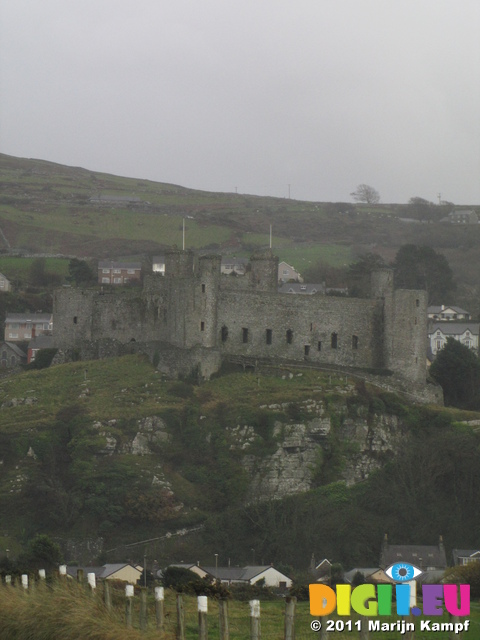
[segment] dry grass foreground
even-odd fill
[[[121,607],[115,607],[109,612],[99,596],[94,597],[83,587],[74,582],[66,584],[61,581],[48,585],[39,583],[35,589],[24,592],[22,588],[4,587],[0,589],[0,640],[99,640],[148,640],[159,637],[159,632],[153,628],[145,632],[132,628],[126,628],[124,612]],[[166,640],[175,637],[168,633],[161,636]]]

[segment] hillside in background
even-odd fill
[[[0,547],[15,556],[36,532],[47,533],[62,542],[68,562],[140,560],[144,553],[161,564],[181,560],[211,563],[214,553],[239,565],[252,562],[252,549],[261,563],[277,562],[305,569],[312,553],[349,565],[374,566],[385,530],[393,542],[435,544],[441,532],[450,547],[473,548],[480,523],[480,468],[478,464],[480,433],[466,422],[479,415],[410,406],[396,396],[354,379],[311,370],[267,369],[258,373],[227,372],[201,385],[166,379],[145,358],[131,356],[101,361],[76,362],[4,378],[0,383]]]
[[[278,256],[303,272],[319,260],[336,267],[347,265],[364,252],[377,252],[390,262],[402,244],[427,244],[447,256],[461,286],[456,300],[445,303],[466,303],[477,298],[480,291],[480,271],[471,267],[480,262],[480,225],[453,225],[439,222],[455,205],[427,206],[427,211],[404,204],[355,205],[351,203],[304,202],[289,199],[200,191],[174,185],[114,176],[39,160],[22,159],[0,154],[0,251],[56,254],[100,259],[159,254],[165,247],[182,244],[182,219],[187,218],[187,247],[247,256],[256,249],[268,246],[270,223],[273,227],[273,247]],[[417,218],[417,223],[405,222],[405,218]],[[418,223],[422,217],[430,223]]]

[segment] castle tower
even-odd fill
[[[218,293],[220,284],[221,264],[221,255],[200,256],[198,263],[198,274],[196,279],[195,298],[195,315],[197,319],[197,327],[194,326],[193,331],[199,331],[199,338],[204,347],[212,347],[216,346],[217,338],[217,309]]]
[[[170,278],[190,278],[193,276],[194,266],[194,256],[193,251],[189,250],[184,251],[176,249],[172,249],[165,254],[165,277]]]
[[[274,292],[278,291],[278,257],[273,255],[271,249],[254,255],[250,258],[251,271],[250,272],[250,283],[257,291]]]
[[[167,333],[172,344],[183,348],[191,346],[192,322],[192,313],[194,301],[194,253],[190,250],[185,251],[174,249],[165,254],[165,286],[168,300],[167,315]]]

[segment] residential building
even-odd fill
[[[471,316],[469,312],[457,306],[448,306],[444,305],[436,306],[432,305],[427,308],[427,316],[430,320],[437,321],[446,321],[471,320]]]
[[[131,584],[136,584],[143,572],[142,567],[133,565],[129,563],[119,563],[117,564],[106,564],[102,566],[67,566],[67,575],[76,579],[78,570],[83,570],[84,579],[87,578],[88,573],[94,573],[97,580],[115,580],[127,582]]]
[[[448,338],[453,338],[469,348],[478,352],[479,342],[479,323],[462,323],[450,321],[451,322],[443,322],[431,323],[428,328],[428,336],[429,348],[434,357],[445,345]]]
[[[98,263],[98,281],[100,284],[121,285],[141,281],[141,263],[135,263],[108,261],[103,261]]]
[[[29,364],[34,361],[36,357],[38,352],[43,349],[50,349],[55,348],[55,338],[51,335],[44,334],[32,338],[28,344],[27,359],[27,363]]]
[[[12,286],[10,281],[6,276],[1,273],[0,274],[0,292],[7,292],[12,290]]]
[[[446,555],[442,536],[440,536],[438,545],[390,545],[388,542],[388,537],[386,533],[384,539],[382,546],[379,566],[383,569],[397,563],[408,563],[413,565],[424,571],[444,571],[447,566]]]
[[[303,282],[303,279],[298,271],[294,267],[283,261],[278,264],[278,282],[284,283],[292,281],[299,282]]]
[[[152,271],[163,276],[165,275],[165,257],[163,256],[154,256],[152,259]]]
[[[441,220],[443,222],[448,222],[452,224],[479,224],[478,216],[474,210],[455,210],[446,217]]]
[[[454,565],[465,565],[474,562],[480,562],[480,550],[477,549],[473,550],[453,549],[452,552],[453,557]]]
[[[383,569],[377,567],[372,568],[354,568],[347,572],[343,576],[345,581],[350,584],[354,581],[355,577],[358,573],[362,574],[365,582],[375,584],[389,583],[391,584],[395,582],[393,579],[389,578]]]
[[[292,580],[288,576],[277,570],[271,565],[236,567],[204,567],[197,564],[176,564],[171,566],[186,568],[202,578],[209,578],[213,581],[218,580],[223,584],[231,585],[234,584],[252,584],[261,583],[267,587],[282,589],[289,589],[292,585]]]
[[[13,368],[27,363],[27,354],[16,344],[12,342],[7,342],[3,341],[5,342],[0,343],[0,366],[3,368]]]
[[[52,331],[53,327],[53,315],[50,313],[9,313],[5,320],[5,340],[11,342],[19,342],[28,341],[35,337]]]

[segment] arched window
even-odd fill
[[[337,349],[338,345],[338,336],[335,332],[331,334],[331,348],[333,349]]]
[[[228,337],[228,329],[224,324],[221,329],[221,340],[222,342],[226,342]]]
[[[286,340],[287,344],[292,344],[293,340],[293,330],[289,329],[286,332]]]

